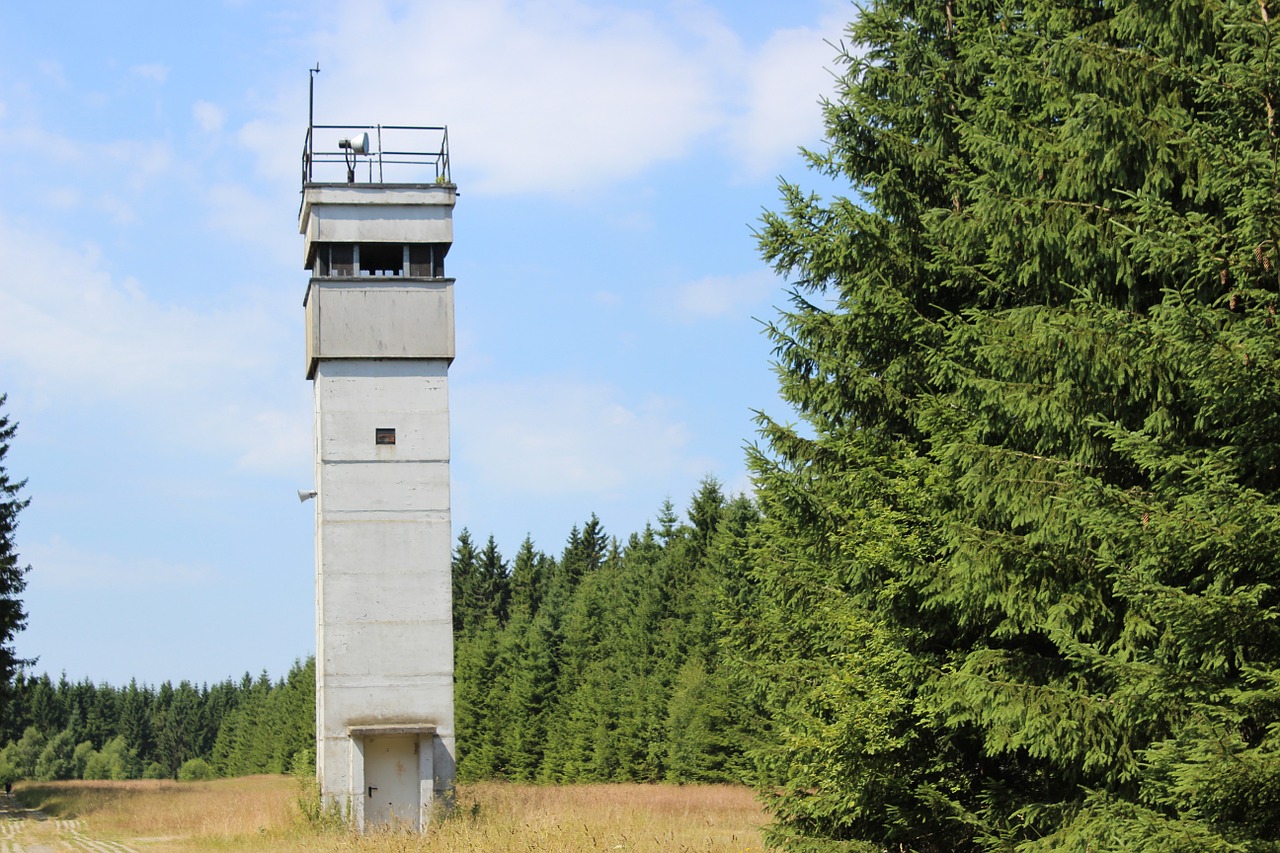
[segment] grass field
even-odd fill
[[[27,849],[62,842],[87,849],[167,853],[203,850],[242,851],[415,851],[487,853],[598,851],[625,853],[745,853],[764,849],[758,828],[765,818],[749,789],[730,786],[680,786],[606,785],[538,786],[491,782],[460,787],[457,809],[425,835],[381,834],[359,837],[345,830],[315,826],[302,818],[298,798],[306,796],[303,786],[292,777],[264,776],[196,783],[160,781],[21,783],[15,792],[24,806],[38,809],[47,820],[24,820],[9,835],[20,834]],[[76,840],[98,842],[98,848],[87,847]]]

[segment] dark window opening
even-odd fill
[[[409,249],[409,275],[419,277],[444,277],[444,258],[448,248],[448,244],[410,244]]]
[[[403,248],[401,244],[376,244],[360,244],[359,258],[360,276],[371,276],[390,277],[403,275],[404,265]]]
[[[445,276],[444,259],[450,247],[449,243],[429,243],[409,244],[365,243],[357,245],[348,243],[317,243],[314,249],[314,275],[318,277],[400,277],[405,275],[422,278],[441,278]]]
[[[321,277],[351,277],[354,273],[354,247],[350,244],[319,244],[315,251],[315,275]]]
[[[394,428],[376,428],[375,433],[375,445],[395,445],[396,441]]]

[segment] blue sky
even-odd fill
[[[0,390],[20,427],[6,464],[12,476],[29,479],[17,543],[29,575],[29,625],[16,647],[43,671],[99,681],[215,680],[264,669],[276,676],[314,649],[313,510],[294,495],[312,484],[310,386],[303,374],[301,239],[297,232],[300,156],[307,115],[307,69],[317,63],[317,123],[448,124],[458,203],[447,272],[456,278],[458,356],[450,372],[454,530],[494,537],[509,557],[526,534],[552,554],[594,511],[610,533],[624,537],[653,518],[667,496],[682,510],[703,475],[714,475],[732,492],[750,489],[742,458],[756,408],[784,416],[760,323],[785,302],[784,285],[759,260],[750,228],[775,203],[778,174],[811,185],[796,148],[821,144],[820,96],[831,91],[834,49],[853,6],[832,0],[675,0],[671,3],[497,0],[438,2],[121,2],[0,5],[0,186]]]

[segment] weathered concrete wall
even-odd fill
[[[304,236],[304,265],[311,256],[311,245],[316,242],[354,243],[375,242],[404,243],[453,243],[452,209],[456,201],[456,190],[450,185],[371,186],[365,185],[324,184],[305,187],[299,229]]]
[[[449,513],[447,361],[441,360],[342,360],[321,360],[314,378],[317,433],[318,582],[317,597],[318,761],[325,797],[340,802],[355,792],[357,748],[350,727],[397,724],[431,726],[447,755],[433,763],[437,771],[451,768],[454,751],[451,587],[450,564],[452,538]],[[378,428],[397,430],[394,446],[374,443]],[[443,796],[452,783],[451,775],[432,785]]]
[[[448,366],[454,354],[453,281],[373,277],[311,278],[305,305],[308,375],[314,381],[317,595],[317,770],[324,800],[348,811],[355,825],[414,814],[423,828],[434,800],[452,795],[455,768],[448,395]],[[312,242],[438,244],[451,242],[454,190],[448,185],[347,186],[306,185],[300,229],[307,238],[307,258]],[[402,777],[407,772],[419,775],[416,785]]]
[[[312,279],[309,285],[305,303],[307,338],[307,376],[311,378],[319,359],[358,358],[441,358],[450,360],[455,356],[453,279],[407,282],[397,279]]]

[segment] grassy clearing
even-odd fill
[[[196,783],[154,781],[21,784],[16,792],[25,804],[56,818],[79,821],[84,835],[123,843],[143,853],[183,853],[200,850],[251,851],[325,851],[467,853],[602,851],[624,853],[745,853],[764,849],[758,828],[765,818],[749,789],[730,786],[577,785],[552,787],[489,782],[459,788],[457,810],[425,836],[382,833],[361,838],[343,830],[322,830],[302,821],[297,803],[304,789],[289,777],[264,776]]]

